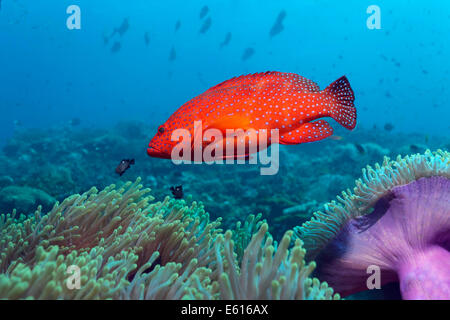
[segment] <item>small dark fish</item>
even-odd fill
[[[253,48],[246,48],[243,54],[241,59],[244,61],[248,60],[248,59],[254,55],[255,51]]]
[[[75,126],[77,126],[81,124],[81,119],[76,117],[70,120],[70,125]]]
[[[285,19],[286,15],[286,11],[284,10],[282,10],[279,14],[275,22],[270,31],[270,37],[272,37],[280,33],[284,30],[283,21]]]
[[[111,48],[111,52],[113,53],[117,53],[119,50],[120,52],[121,46],[120,42],[116,41]]]
[[[212,22],[212,20],[209,16],[204,22],[201,28],[200,27],[199,33],[205,34],[203,33],[205,33],[210,29]]]
[[[104,45],[107,45],[109,41],[109,38],[105,35],[103,35],[103,39]]]
[[[178,185],[180,186],[171,187],[170,189],[175,199],[182,199],[184,195],[182,185]]]
[[[411,143],[410,148],[411,151],[416,153],[420,151],[420,147],[419,147],[416,145],[412,144]]]
[[[179,19],[176,23],[175,28],[175,32],[176,32],[180,29],[181,25],[181,21]]]
[[[201,10],[199,15],[200,19],[202,19],[207,15],[209,11],[209,7],[206,5],[204,6],[203,6]]]
[[[146,46],[148,46],[150,42],[150,37],[148,32],[146,32],[144,36],[144,38]]]
[[[174,47],[172,47],[169,55],[169,61],[172,61],[176,60],[176,51]]]
[[[384,129],[389,132],[393,130],[394,129],[394,125],[390,123],[386,123],[384,126]]]
[[[123,159],[117,167],[116,166],[115,172],[121,176],[130,168],[130,166],[135,164],[135,160],[133,159]]]
[[[391,61],[393,62],[395,66],[400,68],[401,66],[400,61],[399,63],[396,59],[392,58]]]
[[[225,37],[224,41],[220,44],[220,48],[224,48],[223,47],[228,45],[230,42],[232,37],[232,33],[230,32],[228,32]]]
[[[363,146],[361,144],[355,143],[354,144],[355,148],[357,149],[360,154],[365,154],[365,150]]]
[[[128,31],[129,27],[129,23],[127,18],[125,18],[122,23],[120,27],[119,28],[115,28],[111,36],[111,37],[114,36],[117,32],[121,37]]]

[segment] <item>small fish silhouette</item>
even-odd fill
[[[184,195],[182,185],[178,185],[180,186],[171,187],[170,189],[175,199],[182,199]]]
[[[180,29],[181,25],[181,21],[179,19],[176,23],[175,28],[175,32],[176,32]]]
[[[248,60],[250,58],[254,55],[255,51],[253,48],[246,48],[243,54],[241,59],[244,61]]]
[[[174,47],[172,47],[169,55],[169,61],[172,61],[176,60],[176,51]]]
[[[103,41],[104,45],[107,45],[109,41],[109,38],[105,35],[101,36],[103,37]]]
[[[133,159],[123,159],[116,168],[115,171],[115,172],[121,176],[133,165],[135,164],[135,160]]]
[[[81,124],[81,119],[76,117],[74,118],[72,118],[69,122],[70,125],[73,126],[77,126]]]
[[[210,28],[212,23],[212,20],[209,16],[204,22],[200,30],[198,30],[200,31],[198,32],[203,34],[207,32]]]
[[[410,146],[410,150],[415,153],[419,152],[420,151],[420,147],[416,146],[418,145],[411,144]]]
[[[365,150],[363,146],[362,145],[358,143],[354,143],[354,145],[357,150],[360,154],[365,154]]]
[[[127,18],[125,18],[122,23],[120,27],[119,28],[115,28],[113,32],[110,37],[113,37],[117,32],[121,37],[128,31],[129,27],[129,23]]]
[[[279,14],[275,22],[270,31],[270,37],[272,37],[280,33],[284,30],[283,21],[286,16],[286,11],[282,10]]]
[[[200,19],[202,19],[207,15],[209,11],[209,7],[206,5],[204,6],[203,6],[201,10],[199,15]]]
[[[389,132],[393,130],[394,129],[394,125],[390,123],[386,123],[384,126],[384,129]]]
[[[119,50],[120,52],[121,46],[120,42],[118,42],[116,41],[111,48],[111,52],[113,53],[117,53]]]
[[[223,47],[228,45],[230,42],[232,37],[232,33],[230,32],[228,32],[225,37],[224,41],[220,44],[220,48],[224,48]]]

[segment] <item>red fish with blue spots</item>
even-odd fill
[[[174,112],[164,124],[159,127],[157,132],[150,142],[147,151],[149,156],[163,158],[171,158],[172,149],[179,143],[171,140],[172,132],[177,129],[187,129],[194,138],[194,121],[202,121],[202,130],[217,129],[225,134],[227,129],[241,129],[246,130],[253,129],[257,132],[262,129],[279,129],[279,144],[297,144],[321,140],[333,135],[333,130],[329,123],[319,118],[330,117],[349,130],[355,129],[356,123],[356,109],[354,105],[354,94],[349,82],[345,76],[341,77],[322,91],[315,82],[293,73],[265,72],[232,78],[215,86],[184,104],[178,110]],[[249,149],[247,145],[243,154],[236,157],[249,156]]]

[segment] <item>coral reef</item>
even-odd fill
[[[12,186],[8,186],[0,190],[0,207],[7,212],[12,212],[15,208],[19,213],[23,213],[25,214],[33,212],[40,204],[45,211],[49,211],[53,206],[56,201],[55,199],[42,190],[29,187]]]
[[[398,158],[394,161],[386,157],[382,165],[369,166],[363,170],[363,177],[357,181],[353,193],[349,190],[343,192],[338,202],[332,201],[325,206],[325,212],[316,212],[311,220],[295,229],[296,236],[304,240],[309,257],[317,260],[320,266],[317,274],[345,296],[352,293],[367,289],[367,270],[369,266],[378,266],[381,270],[381,284],[399,281],[402,297],[406,299],[450,299],[450,271],[450,156],[448,152],[439,150],[433,153],[428,150],[424,153]]]
[[[153,189],[155,198],[161,201],[170,194],[170,186],[183,185],[186,194],[191,194],[194,199],[201,199],[212,218],[223,217],[222,226],[226,229],[232,229],[237,222],[251,213],[262,213],[269,223],[270,232],[277,240],[281,239],[285,230],[290,229],[310,219],[313,212],[322,209],[322,204],[353,183],[360,174],[360,169],[368,164],[382,161],[384,155],[394,156],[399,153],[406,155],[420,148],[446,148],[447,139],[438,137],[427,138],[358,127],[357,132],[350,134],[337,128],[335,134],[341,136],[342,140],[330,140],[286,148],[280,147],[280,169],[278,175],[260,177],[258,165],[182,165],[178,166],[169,161],[150,158],[144,153],[150,137],[157,127],[138,122],[121,122],[114,127],[101,129],[97,128],[64,126],[42,129],[20,129],[7,143],[0,154],[0,187],[12,186],[39,188],[60,202],[73,194],[80,193],[94,185],[101,189],[111,184],[116,184],[142,177],[143,183]],[[137,164],[121,178],[113,172],[117,165],[123,158],[134,158]],[[285,209],[310,203],[304,211],[293,214],[282,214]],[[373,141],[384,141],[382,145]]]
[[[150,158],[144,153],[149,137],[157,127],[138,122],[122,122],[112,128],[99,129],[61,126],[43,129],[18,129],[14,137],[4,145],[0,154],[0,231],[0,292],[3,297],[129,299],[215,299],[246,296],[265,298],[335,298],[326,284],[311,278],[315,275],[345,297],[361,289],[359,285],[346,280],[348,287],[327,273],[338,255],[364,251],[364,242],[357,237],[358,228],[381,222],[393,213],[403,194],[412,195],[420,178],[448,177],[448,153],[444,151],[432,153],[424,149],[449,148],[448,137],[431,137],[358,127],[357,134],[336,130],[336,139],[286,148],[280,147],[279,174],[272,176],[259,176],[259,165],[175,165],[170,161]],[[66,270],[74,261],[81,266],[83,290],[68,290],[60,280],[68,277]],[[399,264],[385,264],[382,273],[383,281],[396,281],[404,273],[421,271],[424,264],[401,269]],[[113,170],[123,158],[135,158],[136,164],[120,178]],[[171,199],[170,187],[175,185],[183,185],[185,200]],[[419,245],[428,248],[432,242],[445,249],[448,239],[436,233],[436,239]],[[353,191],[347,189],[360,175],[360,168],[375,162],[383,163],[364,170]],[[153,188],[152,196],[140,186],[140,180],[133,184],[126,182],[142,176],[142,184]],[[359,280],[359,269],[351,265],[342,268]],[[414,289],[409,297],[406,289],[399,288],[406,298],[420,296],[420,290]],[[326,202],[341,190],[346,190],[337,201]],[[269,275],[259,269],[261,265],[271,270]],[[42,280],[36,276],[44,270],[47,275]],[[395,157],[399,152],[402,156],[393,161],[384,156]],[[318,261],[318,266],[312,274],[313,260]],[[375,236],[376,227],[366,232]],[[416,152],[425,152],[421,155],[405,156]],[[443,227],[447,222],[436,219]]]
[[[292,232],[287,233],[278,247],[268,232],[268,225],[258,217],[250,216],[242,225],[238,223],[234,238],[239,240],[239,246],[246,246],[239,266],[238,255],[233,249],[232,231],[222,232],[219,220],[211,221],[202,204],[193,202],[189,205],[183,200],[166,199],[162,202],[151,203],[153,198],[137,179],[134,183],[128,182],[120,187],[112,185],[99,192],[95,187],[80,195],[76,194],[55,205],[51,211],[44,215],[40,206],[32,217],[14,213],[0,216],[0,298],[5,299],[210,299],[237,298],[320,299],[339,298],[327,284],[308,277],[315,267],[314,263],[305,264],[303,258],[305,253],[299,240],[289,249]],[[252,285],[241,292],[239,288],[223,286],[226,279],[230,281],[248,281]],[[74,273],[73,267],[79,271],[79,284],[71,277]],[[258,230],[250,241],[243,233]],[[260,241],[267,237],[263,247]]]

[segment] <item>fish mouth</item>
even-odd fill
[[[152,157],[162,158],[169,159],[170,157],[170,156],[156,148],[151,146],[150,145],[147,149],[147,154]]]
[[[161,151],[156,148],[152,146],[149,146],[147,149],[147,153],[150,155],[152,155],[156,153],[161,153]]]

